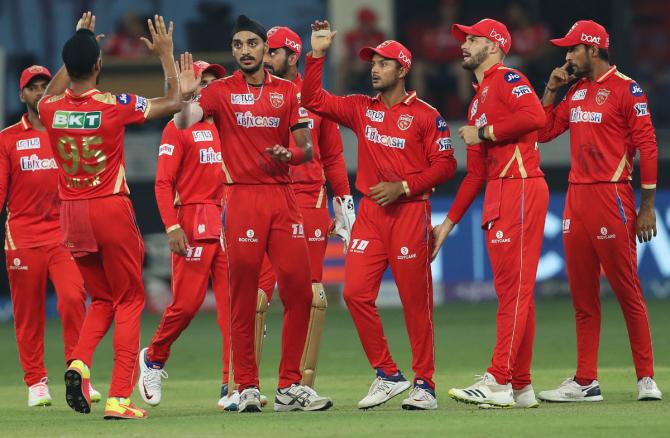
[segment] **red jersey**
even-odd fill
[[[540,168],[540,155],[537,142],[538,138],[537,130],[544,126],[546,118],[541,103],[526,77],[518,71],[507,67],[500,63],[488,68],[481,83],[474,85],[476,93],[469,107],[468,116],[468,125],[473,125],[478,128],[492,125],[495,141],[484,141],[478,144],[467,146],[467,173],[458,191],[448,216],[453,223],[458,223],[480,191],[486,181],[504,178],[525,178],[540,177],[544,175]]]
[[[642,188],[651,189],[656,187],[657,177],[657,144],[645,93],[637,83],[630,78],[617,71],[616,66],[612,67],[594,82],[584,77],[571,87],[563,100],[554,108],[552,104],[545,108],[547,116],[546,126],[539,131],[539,141],[548,142],[570,128],[571,168],[568,182],[576,184],[584,184],[600,182],[618,182],[632,180],[633,161],[637,151],[640,151],[640,167]]]
[[[350,195],[350,190],[345,162],[343,155],[343,148],[339,125],[327,119],[322,118],[316,114],[308,111],[309,125],[315,155],[311,161],[289,168],[297,203],[302,208],[327,208],[327,203],[325,185],[326,180],[330,183],[335,196]],[[293,82],[300,89],[302,85],[302,79],[299,74]],[[291,137],[291,147],[296,143]]]
[[[40,119],[47,129],[59,171],[59,192],[62,200],[90,199],[117,194],[129,194],[125,176],[124,137],[126,125],[143,123],[150,111],[150,104],[148,100],[139,96],[124,93],[117,96],[94,89],[77,96],[68,88],[63,95],[51,96],[45,95],[38,104]]]
[[[155,184],[155,194],[161,218],[167,231],[178,224],[176,206],[195,204],[207,204],[220,205],[223,192],[224,177],[221,167],[221,144],[218,133],[212,123],[205,121],[197,123],[185,130],[178,130],[171,120],[164,129],[158,153],[158,160]]]
[[[63,242],[59,221],[58,176],[57,167],[49,142],[48,134],[33,128],[25,114],[19,122],[0,132],[0,205],[8,198],[7,219],[5,226],[5,249],[23,249]]]
[[[358,168],[356,184],[357,189],[367,196],[372,186],[384,181],[390,182],[407,181],[408,200],[427,198],[435,186],[449,179],[454,175],[456,164],[447,123],[432,106],[417,98],[415,92],[409,93],[405,99],[388,109],[378,96],[372,97],[363,95],[335,96],[321,89],[322,69],[326,57],[314,58],[307,56],[302,92],[303,105],[318,114],[350,128],[356,133],[358,141]]]
[[[233,75],[214,81],[202,90],[199,101],[205,117],[213,117],[220,137],[226,140],[222,142],[223,168],[227,184],[290,184],[289,165],[272,158],[266,149],[278,144],[289,148],[292,129],[307,128],[308,119],[306,114],[299,116],[299,105],[298,90],[292,82],[273,76],[266,69],[264,84],[260,87],[252,87],[247,84],[242,73],[238,70]]]

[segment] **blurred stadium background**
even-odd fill
[[[22,69],[32,64],[44,64],[54,73],[61,65],[60,51],[81,12],[90,9],[97,15],[97,31],[107,35],[104,41],[104,65],[100,88],[114,92],[128,91],[150,97],[162,94],[163,80],[158,60],[148,55],[137,38],[145,33],[145,17],[157,11],[175,22],[175,53],[190,50],[199,58],[233,68],[229,45],[232,19],[242,12],[262,22],[268,28],[284,24],[296,30],[309,47],[309,23],[318,18],[328,18],[339,33],[330,61],[326,87],[339,93],[370,92],[368,67],[355,56],[359,47],[393,37],[405,43],[414,54],[415,62],[409,85],[444,114],[454,134],[462,123],[472,92],[469,74],[461,69],[459,44],[451,37],[450,28],[453,22],[470,23],[488,15],[506,22],[512,34],[513,48],[506,64],[523,69],[540,95],[551,69],[563,64],[564,53],[548,45],[548,37],[563,36],[575,20],[587,18],[598,20],[608,29],[612,42],[611,57],[621,71],[637,80],[647,92],[659,141],[660,173],[657,201],[658,237],[649,244],[638,246],[638,260],[645,293],[649,298],[670,298],[670,182],[666,177],[670,159],[670,53],[670,9],[667,0],[587,0],[555,2],[540,1],[477,0],[282,0],[280,4],[263,0],[232,1],[220,0],[129,0],[103,1],[81,0],[0,0],[0,126],[14,124],[24,110],[18,99],[18,78]],[[138,220],[147,245],[145,275],[148,311],[159,312],[171,301],[169,252],[153,194],[153,180],[160,134],[167,120],[129,129],[126,136],[127,173]],[[460,224],[433,266],[436,302],[494,300],[495,296],[482,233],[478,226],[481,211],[481,198]],[[562,246],[561,217],[569,167],[569,145],[565,135],[542,147],[543,167],[552,193],[536,289],[537,297],[568,297]],[[453,139],[460,169],[453,181],[438,188],[433,199],[433,222],[442,221],[465,170],[465,153],[460,139]],[[328,250],[325,282],[333,304],[342,288],[343,265],[342,244],[333,240]],[[0,269],[0,321],[11,319],[11,306],[5,269]],[[345,153],[352,183],[356,167],[356,140],[351,133],[343,129]],[[378,304],[394,306],[399,304],[392,279],[387,273]],[[49,314],[55,316],[55,297],[50,293]],[[203,307],[212,308],[214,299],[210,296]]]

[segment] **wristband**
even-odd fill
[[[166,229],[166,233],[169,233],[177,229],[181,229],[182,227],[181,228],[180,224],[176,224],[171,226]]]
[[[294,147],[287,148],[291,154],[291,156],[288,162],[292,165],[298,165],[303,163],[305,158],[305,153],[301,148],[295,147]]]
[[[481,126],[478,130],[478,138],[485,141],[489,139],[486,138],[485,132],[486,126],[482,127]]]

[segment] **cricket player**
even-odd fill
[[[308,112],[314,152],[314,158],[302,165],[290,167],[292,185],[303,221],[304,231],[310,258],[313,299],[307,341],[301,362],[302,384],[314,387],[319,346],[327,307],[325,292],[322,284],[323,266],[331,222],[328,211],[325,181],[329,182],[334,192],[333,205],[336,217],[334,232],[344,239],[346,248],[355,216],[353,198],[351,197],[340,132],[338,124]],[[298,67],[303,45],[297,33],[287,27],[276,26],[267,32],[268,51],[264,59],[265,68],[274,75],[292,82],[300,89],[302,82]],[[272,265],[266,255],[261,270],[259,284],[255,334],[256,362],[260,364],[265,327],[265,316],[275,288],[276,279]],[[225,379],[221,391],[220,407],[229,410],[236,406],[239,393],[235,390],[231,396]],[[295,142],[291,139],[291,147]]]
[[[570,129],[571,167],[563,219],[563,234],[568,280],[575,310],[577,343],[577,368],[574,376],[565,380],[557,389],[539,392],[539,399],[556,402],[603,401],[597,374],[597,365],[601,317],[599,293],[601,266],[624,313],[638,382],[638,400],[661,400],[662,394],[654,380],[654,364],[649,320],[637,270],[636,235],[641,243],[650,241],[656,234],[656,220],[654,206],[657,176],[657,144],[645,93],[635,81],[621,73],[609,61],[609,36],[604,27],[594,21],[584,20],[575,23],[564,38],[550,40],[553,45],[566,48],[565,64],[551,72],[542,100],[547,116],[546,126],[539,131],[539,141],[547,142]],[[631,186],[634,158],[639,150],[641,185],[641,206],[636,212],[635,195]],[[559,88],[574,81],[564,99],[554,107],[555,98]]]
[[[307,115],[299,110],[298,89],[292,82],[274,76],[263,68],[263,59],[268,50],[266,30],[258,23],[241,14],[235,22],[232,39],[232,54],[239,69],[231,76],[214,82],[202,91],[198,102],[185,102],[180,113],[174,117],[177,128],[184,129],[207,117],[212,117],[222,139],[223,170],[226,184],[223,201],[223,241],[228,259],[231,309],[231,336],[233,371],[241,394],[237,412],[261,412],[261,405],[257,364],[255,358],[254,337],[260,267],[266,252],[277,274],[280,297],[284,305],[284,317],[278,387],[275,394],[274,411],[329,409],[333,404],[329,398],[320,396],[311,388],[301,384],[300,364],[308,329],[312,299],[309,256],[304,234],[304,226],[290,182],[289,165],[299,165],[312,159],[313,150]],[[182,79],[183,93],[193,92],[197,85],[197,79]],[[296,145],[289,143],[292,134]]]
[[[437,185],[453,177],[456,166],[447,123],[434,108],[416,97],[416,92],[405,90],[405,81],[412,64],[412,53],[397,41],[389,40],[375,47],[364,47],[359,56],[370,63],[372,86],[378,93],[374,98],[364,95],[334,96],[322,89],[322,70],[326,54],[336,33],[331,31],[328,21],[316,21],[312,26],[312,52],[307,57],[302,93],[304,106],[315,113],[352,129],[358,137],[358,169],[356,187],[363,195],[346,256],[344,299],[351,314],[367,357],[377,374],[367,394],[357,405],[361,410],[381,405],[411,387],[390,354],[375,303],[384,271],[390,266],[400,294],[412,351],[412,367],[415,373],[413,391],[401,404],[404,409],[436,409],[434,366],[433,294],[430,261],[432,247],[430,194]]]
[[[91,299],[78,342],[68,359],[69,367],[65,373],[66,401],[76,412],[89,413],[91,408],[88,386],[92,356],[99,342],[114,321],[114,366],[104,414],[104,419],[143,419],[148,415],[129,400],[135,383],[140,336],[140,319],[145,300],[142,273],[144,246],[135,218],[125,177],[124,148],[125,125],[142,123],[148,119],[168,116],[179,110],[181,104],[177,71],[173,55],[172,22],[168,27],[161,16],[148,21],[151,40],[142,38],[149,50],[160,57],[167,84],[165,97],[148,100],[143,97],[124,93],[117,96],[99,91],[96,86],[101,69],[100,49],[94,33],[95,17],[88,11],[80,19],[75,35],[66,42],[62,51],[64,66],[52,80],[38,106],[40,119],[47,129],[59,172],[59,190],[61,201],[61,223],[66,247],[70,250],[81,272]]]
[[[69,357],[76,344],[84,318],[86,296],[82,277],[71,255],[64,247],[59,221],[58,177],[56,165],[45,128],[38,117],[36,106],[43,94],[52,75],[45,67],[34,65],[23,70],[19,82],[21,102],[26,105],[26,112],[18,122],[0,132],[0,204],[8,200],[5,230],[5,252],[19,357],[24,374],[24,381],[28,387],[28,407],[52,405],[44,359],[44,334],[46,318],[46,282],[49,277],[54,285],[58,300],[57,308],[62,322],[65,356]],[[91,401],[100,401],[100,393],[89,386]]]
[[[229,345],[228,294],[227,261],[219,240],[221,229],[221,209],[220,204],[223,193],[224,176],[221,166],[221,141],[210,117],[184,130],[177,130],[173,120],[169,122],[163,131],[158,153],[158,161],[155,184],[155,195],[161,217],[166,231],[172,259],[172,284],[173,300],[166,310],[149,346],[140,352],[139,364],[143,377],[139,383],[139,391],[144,401],[151,406],[157,406],[161,400],[161,391],[151,394],[150,387],[157,386],[160,390],[160,378],[168,377],[163,368],[170,354],[171,346],[191,321],[203,303],[210,277],[217,303],[218,321],[224,340],[224,346]],[[225,76],[225,69],[219,65],[198,61],[193,63],[193,73],[202,79],[194,94],[194,99],[210,83]],[[224,348],[223,364],[227,363],[228,349]]]
[[[512,45],[510,34],[503,23],[486,18],[470,26],[456,24],[452,25],[452,35],[462,43],[463,68],[472,71],[476,79],[474,86],[476,93],[469,107],[468,125],[460,128],[459,135],[467,146],[467,173],[444,222],[435,228],[435,256],[445,239],[461,219],[485,184],[486,188],[481,225],[485,234],[498,302],[496,321],[496,341],[490,367],[473,385],[464,389],[451,389],[448,395],[456,400],[485,407],[512,407],[531,408],[539,406],[531,384],[531,366],[535,324],[533,291],[540,254],[549,195],[547,185],[540,167],[540,156],[537,143],[537,130],[545,124],[545,115],[539,100],[526,77],[517,70],[506,67],[503,62]]]

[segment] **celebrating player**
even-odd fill
[[[639,85],[609,64],[609,36],[604,27],[590,20],[575,22],[565,37],[551,40],[552,45],[567,48],[565,64],[551,72],[542,100],[547,116],[547,125],[539,132],[540,142],[547,142],[570,129],[571,167],[563,221],[563,237],[568,278],[576,317],[577,351],[577,369],[574,376],[565,380],[557,389],[539,393],[539,399],[556,402],[599,401],[603,399],[597,377],[597,362],[601,317],[599,293],[601,265],[621,306],[625,318],[638,381],[638,400],[661,400],[662,394],[654,380],[654,365],[649,321],[638,274],[635,236],[641,243],[650,241],[656,234],[656,220],[654,206],[657,175],[657,144],[645,94]],[[640,155],[641,191],[641,207],[636,213],[635,196],[631,185],[634,158],[638,150]],[[558,89],[576,79],[563,100],[554,108],[554,102]]]
[[[165,127],[158,152],[158,162],[155,185],[155,194],[161,217],[165,227],[172,258],[172,281],[173,301],[166,310],[149,346],[141,351],[139,360],[140,370],[140,393],[147,404],[155,406],[161,402],[160,379],[168,375],[162,370],[170,354],[170,347],[189,324],[203,303],[210,276],[217,303],[218,321],[224,340],[224,346],[229,345],[229,306],[227,268],[225,254],[219,242],[221,227],[221,214],[220,201],[222,197],[224,177],[221,167],[221,144],[218,132],[214,128],[212,119],[208,118],[184,130],[178,130],[172,120]],[[198,61],[193,64],[193,73],[202,79],[194,94],[196,98],[204,87],[225,75],[225,69],[219,65]],[[224,364],[228,363],[228,348],[224,348]],[[186,62],[182,54],[182,64]]]
[[[239,412],[261,412],[258,372],[254,348],[254,331],[260,267],[266,252],[277,274],[280,297],[284,305],[284,318],[278,388],[275,395],[274,411],[329,409],[333,404],[329,398],[321,397],[311,388],[301,384],[300,364],[308,329],[312,299],[308,250],[304,235],[304,225],[290,184],[289,165],[299,165],[312,159],[313,151],[307,114],[299,115],[298,88],[289,81],[275,77],[263,68],[263,59],[268,50],[265,28],[242,14],[236,21],[233,32],[232,52],[239,69],[230,77],[214,82],[202,91],[199,102],[187,102],[175,117],[175,125],[182,130],[207,117],[212,117],[221,137],[226,139],[222,143],[223,169],[227,186],[223,200],[223,239],[229,264],[232,360],[236,383],[240,391]],[[182,77],[183,92],[190,92],[196,89],[197,80]],[[292,134],[296,145],[289,143]]]
[[[49,277],[55,287],[58,300],[58,311],[62,320],[65,357],[69,357],[76,344],[84,318],[86,296],[81,275],[71,255],[63,246],[63,238],[59,222],[58,177],[56,165],[45,128],[38,116],[36,106],[43,94],[52,75],[45,67],[35,65],[25,69],[20,76],[20,99],[26,106],[26,112],[19,122],[0,132],[0,205],[8,198],[8,213],[5,228],[5,251],[13,310],[15,331],[21,364],[24,371],[24,381],[29,388],[28,406],[48,406],[52,403],[44,360],[44,335],[46,315],[46,282]],[[89,386],[91,401],[100,401],[100,393]]]
[[[452,177],[456,167],[447,124],[434,108],[417,98],[416,93],[405,91],[405,79],[411,68],[412,55],[401,43],[389,40],[376,47],[365,47],[359,52],[362,59],[371,62],[372,87],[379,93],[374,97],[355,95],[341,97],[332,95],[322,89],[322,69],[326,54],[336,33],[331,31],[328,21],[316,21],[312,26],[312,52],[307,58],[302,94],[304,106],[319,115],[351,128],[358,137],[358,173],[356,187],[364,194],[346,255],[344,299],[350,311],[369,361],[377,375],[367,394],[358,404],[359,409],[367,409],[380,405],[408,389],[410,385],[392,359],[375,304],[384,270],[390,266],[398,287],[412,350],[412,367],[415,373],[414,389],[401,405],[406,409],[437,409],[433,378],[434,369],[433,296],[430,257],[432,248],[429,195],[434,187]]]
[[[505,67],[503,60],[513,44],[505,24],[491,19],[484,19],[471,26],[453,24],[452,35],[462,42],[463,68],[473,71],[476,79],[475,95],[469,107],[468,125],[460,128],[459,134],[467,146],[467,172],[446,219],[435,230],[435,256],[445,239],[461,219],[485,183],[486,187],[481,225],[486,235],[486,242],[494,277],[494,285],[498,299],[496,342],[490,367],[481,379],[468,388],[450,390],[449,395],[456,400],[488,407],[516,407],[530,408],[539,406],[531,384],[531,365],[535,326],[533,291],[540,254],[548,202],[548,188],[540,167],[540,156],[537,146],[537,129],[544,125],[545,116],[537,96],[523,74],[516,70]]]
[[[168,27],[161,16],[148,21],[151,40],[142,38],[148,48],[159,57],[167,80],[166,96],[149,100],[127,93],[116,96],[95,89],[101,69],[100,47],[94,34],[95,16],[87,11],[78,22],[76,34],[67,41],[62,51],[64,66],[52,80],[38,106],[40,119],[47,129],[59,171],[59,189],[61,201],[61,221],[66,246],[75,258],[92,299],[83,324],[77,345],[68,358],[69,366],[65,374],[66,400],[71,408],[80,413],[90,413],[90,399],[88,391],[89,369],[94,351],[114,319],[114,366],[104,415],[104,419],[143,419],[148,414],[135,406],[128,400],[135,383],[140,336],[140,319],[145,300],[142,273],[144,245],[136,223],[125,176],[124,149],[125,125],[142,123],[148,119],[165,117],[179,110],[181,104],[177,71],[173,57],[172,22]]]

